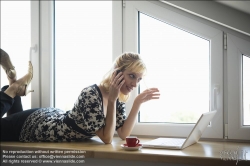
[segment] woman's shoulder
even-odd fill
[[[101,98],[102,94],[99,88],[96,84],[94,84],[89,86],[88,86],[84,88],[81,92],[81,94],[83,94],[89,96],[89,95],[94,96],[100,96]]]
[[[98,86],[95,84],[88,86],[82,89],[82,92],[88,92],[97,91]]]

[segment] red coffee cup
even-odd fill
[[[140,140],[135,136],[130,136],[126,137],[126,142],[128,147],[136,147],[140,142]]]

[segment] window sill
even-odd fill
[[[87,160],[87,158],[102,159],[111,159],[136,161],[149,162],[170,163],[181,164],[204,165],[236,165],[237,159],[231,157],[235,157],[236,150],[239,154],[245,153],[245,155],[238,156],[238,161],[237,165],[250,165],[250,143],[224,142],[199,141],[198,143],[186,148],[182,150],[173,150],[159,149],[143,148],[138,151],[125,151],[120,145],[126,142],[117,137],[114,137],[112,144],[105,145],[97,136],[85,142],[75,142],[67,143],[69,142],[55,143],[32,143],[10,142],[1,142],[1,159],[3,156],[3,150],[8,150],[6,151],[15,150],[78,150],[85,151],[84,155]],[[140,138],[141,142],[144,142],[152,139],[148,138]]]

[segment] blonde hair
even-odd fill
[[[117,58],[116,59],[114,62],[113,68],[106,74],[100,84],[102,86],[103,86],[106,92],[109,92],[110,82],[112,75],[115,70],[119,70],[122,71],[127,70],[131,72],[140,73],[145,74],[146,70],[146,67],[144,63],[140,57],[139,54],[133,53],[125,53],[123,54]],[[120,92],[119,97],[119,101],[125,102],[129,99],[129,95],[125,95]]]

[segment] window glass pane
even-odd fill
[[[21,78],[21,77],[27,73],[28,69],[29,54],[31,39],[31,18],[30,1],[1,1],[1,48],[8,53],[15,68],[17,73],[17,79]],[[31,94],[26,96],[22,98],[23,110],[30,109],[31,105]],[[7,77],[4,70],[1,67],[1,86],[7,85],[8,83]]]
[[[151,101],[143,104],[140,110],[139,122],[160,122],[183,123],[196,123],[201,114],[209,111],[209,72],[210,42],[202,38],[175,27],[144,14],[140,13],[139,21],[139,51],[148,67],[147,75],[140,85],[141,92],[148,87],[158,87],[161,92],[160,100]]]
[[[243,125],[250,125],[250,60],[249,56],[243,56],[243,117]]]
[[[72,109],[73,105],[81,91],[85,87],[96,83],[98,85],[103,76],[110,68],[112,61],[112,1],[55,1],[55,105],[56,107],[66,111]]]

